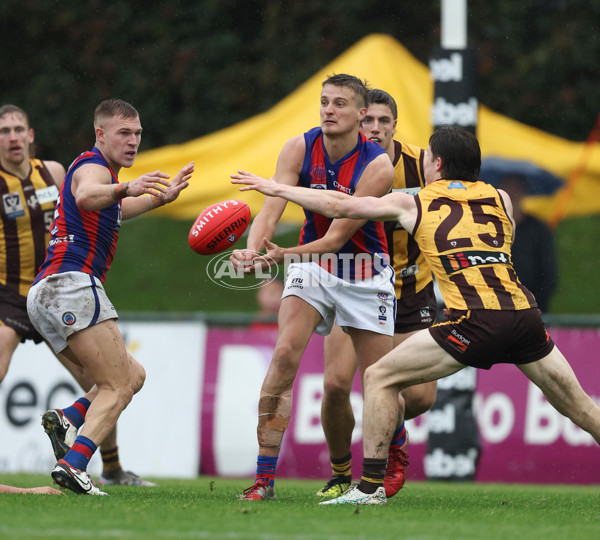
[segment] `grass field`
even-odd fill
[[[325,539],[332,540],[389,538],[419,540],[511,540],[600,539],[600,487],[548,486],[411,482],[384,507],[318,506],[313,493],[322,486],[322,482],[280,479],[276,483],[277,500],[264,502],[238,501],[235,496],[251,483],[247,480],[200,477],[194,480],[160,480],[157,488],[107,487],[110,497],[75,496],[0,495],[0,539],[107,538],[139,539],[156,538],[185,539]],[[0,474],[0,483],[23,486],[48,485],[48,476]]]

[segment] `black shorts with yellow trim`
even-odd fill
[[[518,364],[527,364],[544,358],[552,351],[554,344],[543,323],[540,310],[535,308],[514,311],[502,310],[450,310],[447,316],[448,320],[436,324],[429,329],[430,334],[441,347],[460,363],[477,368],[490,369],[493,365],[501,363]]]
[[[42,337],[33,326],[28,316],[27,309],[26,298],[15,292],[4,285],[0,283],[0,324],[12,328],[21,338],[21,342],[25,342],[27,339],[31,339],[37,344],[43,341]]]
[[[433,283],[429,283],[426,287],[417,293],[406,297],[402,296],[397,300],[395,325],[394,330],[394,334],[403,334],[428,328],[435,322],[437,307],[436,299],[433,287]]]

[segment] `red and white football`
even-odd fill
[[[189,233],[188,239],[191,249],[199,254],[206,255],[216,254],[226,250],[234,245],[240,238],[250,224],[251,216],[250,208],[245,202],[237,200],[228,200],[211,205],[203,210],[194,223]]]

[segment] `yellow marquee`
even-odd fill
[[[158,169],[173,175],[187,162],[195,160],[196,170],[189,187],[176,202],[158,211],[164,216],[193,220],[208,205],[230,198],[242,199],[250,205],[253,217],[260,210],[264,197],[255,193],[240,193],[229,183],[229,175],[241,168],[266,177],[273,176],[278,154],[287,140],[319,124],[319,99],[322,80],[334,73],[350,73],[367,80],[370,86],[384,89],[394,96],[399,105],[396,139],[425,146],[431,133],[430,109],[433,99],[433,85],[428,68],[415,59],[399,42],[387,35],[374,34],[364,38],[317,73],[290,95],[266,112],[227,128],[182,144],[163,147],[139,153],[134,168],[121,170],[121,181],[131,180],[145,172]],[[483,157],[492,156],[532,162],[567,181],[586,156],[586,167],[566,207],[565,218],[600,213],[600,145],[596,143],[586,152],[584,145],[557,137],[507,118],[480,105],[478,131]],[[560,192],[551,197],[530,197],[526,202],[530,211],[545,219],[550,219]],[[303,222],[302,210],[290,203],[282,220],[294,223]]]

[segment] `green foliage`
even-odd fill
[[[301,2],[219,0],[154,2],[135,0],[128,2],[40,2],[36,0],[6,0],[0,3],[1,30],[0,39],[5,65],[0,74],[1,102],[14,102],[28,111],[36,131],[40,157],[69,163],[93,142],[92,113],[99,100],[120,96],[139,108],[144,126],[143,149],[184,142],[261,113],[286,96],[327,63],[370,32],[390,33],[424,63],[439,43],[440,2],[436,0],[418,5],[396,2],[379,4],[376,9],[361,0],[308,0]],[[506,0],[502,2],[468,2],[468,27],[470,42],[479,47],[480,101],[498,112],[547,131],[576,140],[585,140],[598,113],[596,60],[600,55],[600,3],[577,0],[530,1]]]
[[[113,537],[132,539],[164,538],[316,539],[426,538],[432,540],[477,539],[580,540],[598,537],[598,487],[568,486],[526,486],[520,485],[411,482],[384,507],[319,506],[313,494],[323,485],[319,482],[281,479],[276,480],[277,500],[261,502],[238,501],[236,495],[251,484],[249,480],[201,477],[193,480],[160,479],[156,488],[122,487],[106,487],[110,497],[76,496],[0,495],[0,537],[15,539]],[[24,475],[0,475],[0,482],[30,486],[48,483],[47,477]]]

